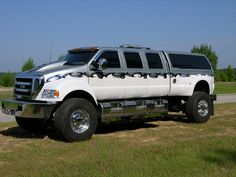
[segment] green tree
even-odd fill
[[[226,70],[225,73],[225,74],[227,77],[227,81],[233,81],[235,76],[234,75],[234,71],[231,65],[229,65]]]
[[[236,68],[234,68],[234,81],[236,81]]]
[[[22,71],[23,72],[34,68],[35,66],[35,64],[32,57],[29,57],[23,65],[21,69]]]
[[[58,61],[63,61],[65,56],[62,54],[58,57]]]
[[[191,50],[192,53],[200,53],[206,55],[210,62],[212,66],[214,71],[216,71],[217,67],[218,59],[218,57],[215,51],[213,51],[211,46],[206,44],[202,44],[199,46],[194,46]]]

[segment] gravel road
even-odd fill
[[[0,108],[0,122],[10,122],[15,121],[15,120],[14,116],[7,115],[2,113],[2,111]]]
[[[3,87],[2,89],[0,86],[0,92],[3,91],[13,91],[13,88],[7,88]]]
[[[221,95],[217,95],[217,101],[213,103],[216,103],[214,104],[227,103],[231,103],[236,102],[236,94],[219,94]],[[14,117],[12,116],[7,115],[3,114],[1,108],[0,109],[0,122],[8,122],[15,121]]]
[[[236,94],[220,94],[218,95],[217,96],[217,102],[216,100],[215,104],[226,103],[231,103],[236,102]]]

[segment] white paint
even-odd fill
[[[204,80],[209,84],[210,88],[210,92],[212,95],[214,88],[214,78],[207,75],[200,75],[178,76],[170,78],[169,74],[165,79],[162,75],[156,78],[152,78],[148,76],[147,78],[137,76],[133,77],[127,76],[123,79],[110,75],[107,77],[99,78],[95,75],[94,77],[76,77],[68,76],[64,78],[51,82],[45,83],[43,87],[35,100],[48,101],[62,101],[66,95],[74,91],[82,90],[90,94],[94,98],[95,102],[99,100],[114,99],[120,99],[137,98],[150,97],[173,96],[191,96],[196,85],[200,81]],[[60,96],[56,99],[52,99],[42,98],[42,93],[44,89],[59,90]],[[176,83],[174,83],[174,79],[176,79]]]
[[[79,77],[66,76],[68,77],[64,78],[51,82],[46,82],[40,92],[36,98],[36,100],[44,101],[48,101],[50,102],[55,101],[55,102],[59,101],[63,101],[64,98],[70,93],[74,91],[80,91],[78,90],[84,91],[88,93],[94,98],[95,102],[97,100],[94,92],[92,88],[89,86],[87,77],[83,77],[77,78]],[[45,89],[59,90],[59,98],[51,99],[46,98],[42,98],[42,94]]]
[[[185,75],[187,76],[181,75],[182,76],[177,75],[179,76],[173,77],[171,79],[171,90],[169,94],[169,96],[191,96],[193,93],[194,89],[196,85],[199,81],[206,81],[210,87],[210,94],[212,94],[214,89],[214,78],[213,76],[203,75]],[[176,79],[176,83],[174,83],[174,79]]]

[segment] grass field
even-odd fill
[[[25,132],[18,128],[15,123],[0,123],[0,176],[37,176],[41,177],[46,176],[59,176],[68,177],[75,176],[90,177],[99,176],[124,177],[128,176],[143,177],[153,177],[157,176],[166,177],[178,176],[182,177],[227,176],[236,176],[236,104],[231,104],[217,105],[215,115],[205,124],[192,124],[179,117],[174,117],[146,123],[141,123],[117,124],[102,128],[93,136],[91,140],[85,142],[67,143],[60,141],[53,131],[49,129],[44,135],[38,136],[32,135]]]
[[[219,94],[232,93],[236,93],[236,82],[216,82],[216,84],[215,93]]]

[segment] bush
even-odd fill
[[[235,76],[234,75],[234,71],[231,65],[229,65],[226,70],[225,73],[227,77],[228,81],[234,81]]]
[[[220,78],[219,81],[226,82],[228,82],[228,78],[225,72],[220,72],[219,77]]]
[[[2,74],[0,78],[0,85],[4,86],[5,87],[12,87],[14,85],[15,77],[16,74],[14,73],[8,72],[3,74]]]
[[[216,71],[216,81],[227,82],[229,82],[236,81],[236,69],[233,69],[231,65],[228,66],[228,67],[224,69],[220,69]]]

